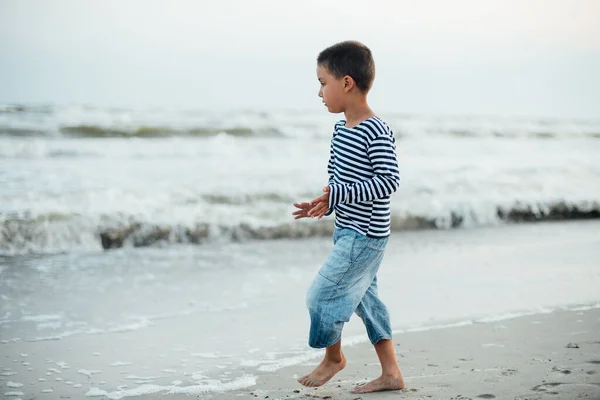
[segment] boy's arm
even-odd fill
[[[371,143],[367,152],[370,160],[372,163],[375,176],[368,180],[351,184],[342,184],[330,182],[329,208],[328,213],[338,204],[349,204],[370,201],[377,199],[388,197],[397,190],[400,181],[395,142],[392,136],[383,135],[374,139]]]
[[[330,154],[327,168],[329,180],[328,179],[328,184],[333,184],[334,182],[334,165],[333,160],[334,156],[333,149],[333,142],[330,146]]]
[[[328,178],[328,186],[330,186],[334,184],[334,168],[333,159],[334,155],[333,150],[333,142],[330,146],[330,154],[327,168],[329,180]],[[328,216],[332,214],[334,208],[330,206],[329,208],[324,215],[324,216]]]

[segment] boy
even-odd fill
[[[344,112],[346,119],[336,123],[331,143],[328,166],[329,182],[323,190],[324,194],[309,203],[295,203],[295,218],[321,218],[335,211],[334,247],[308,290],[307,303],[311,320],[309,345],[314,348],[326,348],[325,358],[312,372],[298,380],[303,386],[314,387],[323,385],[345,367],[346,361],[341,349],[341,330],[354,311],[363,320],[382,367],[381,377],[355,388],[352,393],[362,393],[404,389],[404,380],[397,361],[391,334],[389,315],[385,306],[378,297],[376,274],[382,259],[390,232],[390,195],[398,188],[399,176],[394,137],[391,130],[370,108],[367,102],[367,95],[373,83],[375,70],[371,51],[361,43],[349,41],[336,44],[322,51],[317,58],[317,76],[321,86],[318,94],[331,114]]]

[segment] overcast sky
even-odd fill
[[[338,41],[350,39],[362,41],[372,49],[376,60],[377,76],[370,98],[375,111],[433,114],[477,114],[600,118],[600,0],[423,0],[417,1],[343,0],[239,0],[187,1],[115,0],[93,1],[71,0],[0,0],[0,102],[80,103],[115,106],[159,106],[192,108],[317,109],[322,106],[318,98],[315,59],[321,49]]]

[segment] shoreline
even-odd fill
[[[506,399],[533,400],[549,398],[560,399],[600,399],[600,308],[572,311],[559,310],[549,313],[521,316],[505,320],[394,334],[399,362],[405,376],[407,386],[405,390],[357,395],[350,392],[354,385],[378,377],[379,367],[373,347],[369,343],[344,348],[348,366],[321,388],[303,388],[294,378],[310,371],[320,360],[284,368],[273,373],[258,375],[256,387],[247,389],[201,396],[205,399],[213,398],[227,400],[249,396],[258,398],[281,399],[319,398],[324,399],[426,399]]]
[[[76,256],[62,255],[8,265],[2,276],[0,334],[0,394],[19,399],[92,398],[190,399],[232,399],[240,397],[283,399],[317,396],[353,400],[360,396],[350,394],[353,385],[377,374],[377,361],[359,319],[353,318],[344,329],[343,342],[349,365],[331,384],[316,390],[302,388],[294,379],[312,370],[323,354],[306,346],[307,315],[304,302],[305,290],[331,247],[330,239],[311,238],[301,242],[284,240],[264,244],[240,243],[208,248],[190,246],[164,249],[142,249]],[[474,398],[487,393],[501,399],[536,400],[567,390],[566,399],[578,391],[593,397],[600,381],[596,360],[600,360],[600,307],[598,292],[600,285],[599,223],[590,221],[458,231],[450,235],[439,230],[393,235],[381,270],[380,295],[390,310],[399,359],[408,384],[406,391],[359,397],[428,399]],[[589,359],[564,348],[569,342],[584,340]],[[531,390],[546,382],[557,383],[556,390]],[[565,380],[554,372],[567,367],[571,372]],[[553,364],[539,361],[554,351]],[[509,376],[501,373],[508,370],[520,371]],[[577,370],[570,366],[574,361],[580,364]]]
[[[70,358],[91,360],[89,355],[78,354],[77,348],[64,348],[64,341],[36,342],[14,342],[10,344],[11,354],[5,353],[0,362],[2,394],[11,399],[80,398],[114,399],[133,398],[154,400],[163,399],[212,399],[227,400],[250,398],[277,400],[294,399],[337,399],[341,400],[394,399],[428,400],[435,399],[475,400],[488,399],[540,400],[545,399],[600,399],[600,307],[596,305],[569,310],[560,310],[505,319],[418,330],[408,329],[394,335],[393,340],[407,386],[405,390],[357,395],[350,392],[355,385],[377,377],[380,371],[376,355],[370,343],[359,343],[343,347],[348,362],[347,367],[321,388],[304,388],[295,379],[311,370],[321,361],[321,354],[313,354],[302,362],[270,371],[255,367],[248,367],[245,374],[224,385],[187,386],[175,381],[173,385],[156,384],[142,376],[125,376],[115,368],[109,371],[70,368]],[[22,365],[41,366],[45,372],[34,379],[7,371],[14,363],[26,359]],[[116,340],[121,340],[118,333],[97,336],[95,349],[106,349]],[[51,348],[66,359],[66,363],[43,358],[34,348]],[[144,372],[145,375],[165,375],[168,370],[155,367]],[[123,387],[135,379],[136,387]],[[120,391],[112,387],[118,380]],[[86,383],[72,384],[84,378]],[[86,341],[83,347],[92,350]],[[131,356],[122,354],[124,360]]]

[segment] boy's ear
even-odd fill
[[[355,85],[354,79],[351,76],[347,75],[343,77],[344,89],[345,92],[349,92]]]

